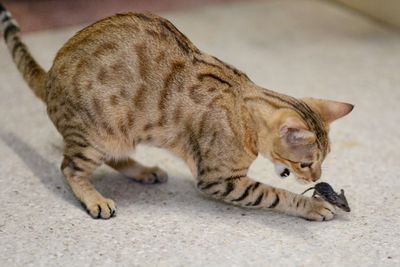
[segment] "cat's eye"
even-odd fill
[[[303,168],[311,168],[311,167],[313,163],[311,162],[309,163],[300,163],[300,167]]]

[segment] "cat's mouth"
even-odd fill
[[[280,163],[276,163],[278,164],[275,164],[275,170],[278,176],[284,179],[285,178],[290,176],[291,174],[291,170],[285,165]],[[301,184],[308,184],[313,181],[306,178],[298,175],[295,173],[293,173],[296,179],[296,181],[300,183]]]
[[[312,182],[312,181],[306,179],[301,177],[297,177],[296,175],[296,181],[301,184],[308,184]]]

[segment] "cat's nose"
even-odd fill
[[[320,169],[316,169],[313,173],[312,171],[311,178],[311,180],[314,182],[320,179],[321,175],[321,173]]]

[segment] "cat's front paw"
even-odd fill
[[[88,202],[83,204],[86,208],[87,211],[93,218],[98,219],[102,218],[103,219],[108,219],[116,215],[116,207],[114,201],[110,199],[99,197],[96,198]]]
[[[327,221],[333,219],[335,214],[335,210],[334,206],[327,202],[320,199],[314,198],[310,198],[309,207],[304,217],[305,219],[313,221]]]

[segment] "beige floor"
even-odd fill
[[[177,159],[162,151],[146,148],[139,148],[135,156],[150,164],[159,164],[170,172],[171,180],[165,185],[146,186],[131,182],[104,166],[95,174],[95,185],[103,194],[117,201],[119,216],[109,221],[93,220],[88,217],[65,185],[58,169],[61,161],[61,139],[47,117],[43,104],[32,96],[12,64],[3,42],[0,48],[0,266],[89,266],[93,265],[150,266],[398,266],[400,262],[400,198],[400,140],[400,33],[327,1],[283,0],[213,7],[174,14],[165,14],[203,50],[212,53],[246,71],[253,80],[263,86],[296,96],[312,96],[347,101],[356,104],[353,114],[332,126],[333,151],[325,163],[323,179],[335,187],[345,189],[352,209],[350,214],[340,213],[332,222],[314,223],[272,212],[241,209],[205,199],[197,193],[187,168]],[[39,33],[25,37],[36,58],[48,68],[56,51],[76,29],[67,29],[60,31]],[[251,177],[299,192],[306,188],[290,178],[282,180],[277,179],[268,160],[258,159],[252,168]]]

